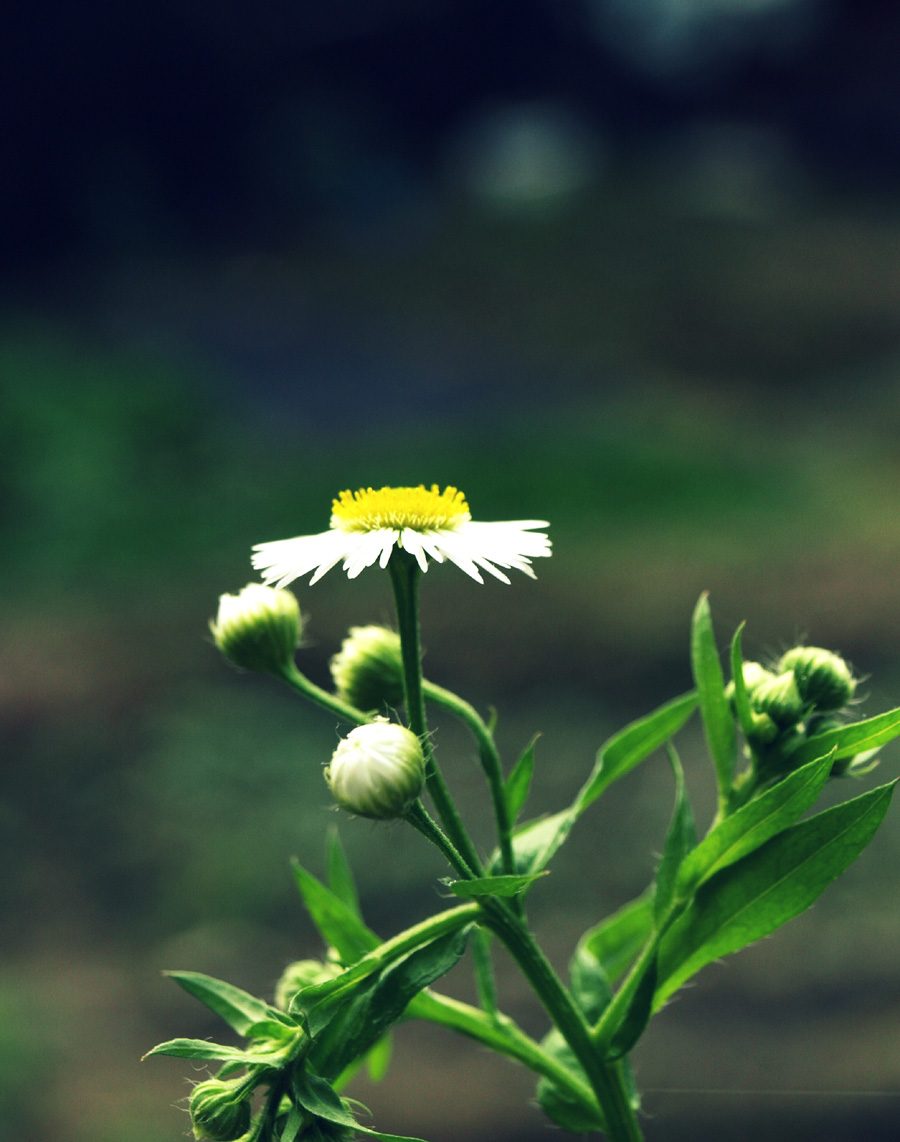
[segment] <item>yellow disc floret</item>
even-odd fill
[[[333,502],[331,526],[344,531],[371,531],[387,528],[394,529],[409,528],[416,531],[453,528],[470,520],[469,507],[462,492],[449,486],[439,493],[438,485],[432,485],[430,490],[421,485],[417,487],[383,487],[377,490],[371,488],[342,492]]]

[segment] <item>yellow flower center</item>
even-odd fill
[[[432,485],[430,490],[421,485],[417,487],[383,487],[377,490],[371,488],[341,492],[339,498],[333,501],[331,526],[345,531],[369,531],[385,528],[408,528],[418,531],[457,527],[471,518],[464,495],[454,487],[447,487],[440,493],[437,485]]]

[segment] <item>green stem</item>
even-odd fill
[[[441,821],[451,842],[475,875],[481,875],[481,863],[469,837],[438,767],[432,750],[428,733],[422,684],[420,628],[418,601],[418,583],[422,572],[415,559],[402,549],[395,548],[388,563],[395,599],[403,663],[405,701],[410,730],[419,737],[426,760],[426,784]]]
[[[412,1000],[406,1011],[408,1016],[427,1020],[446,1027],[475,1040],[485,1046],[522,1063],[536,1073],[548,1079],[556,1086],[570,1095],[591,1113],[597,1110],[597,1102],[590,1087],[545,1051],[506,1015],[500,1012],[490,1015],[470,1005],[426,988]]]
[[[622,1063],[606,1061],[595,1047],[589,1026],[525,925],[508,909],[497,900],[484,901],[485,922],[503,942],[514,958],[583,1068],[602,1110],[611,1142],[642,1142],[643,1137],[625,1088]]]
[[[515,871],[510,822],[503,777],[501,760],[490,730],[478,713],[469,703],[450,691],[426,680],[422,681],[424,698],[448,710],[461,719],[470,729],[478,744],[480,760],[488,783],[492,799],[504,874],[512,875]]]
[[[405,819],[440,850],[454,870],[463,879],[473,879],[478,875],[463,858],[427,812],[422,804],[421,800],[417,800],[404,814]]]
[[[313,683],[292,664],[287,665],[277,676],[302,695],[344,720],[359,726],[373,722],[373,717],[340,700],[340,699]]]

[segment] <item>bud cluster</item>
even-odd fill
[[[839,714],[852,700],[857,684],[847,663],[837,654],[819,647],[799,646],[785,652],[771,670],[754,661],[743,662],[743,679],[751,711],[752,727],[747,733],[748,743],[760,777],[774,777],[790,768],[790,756],[805,739],[841,724]],[[727,687],[728,696],[733,700],[734,682]]]

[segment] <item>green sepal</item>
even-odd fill
[[[622,976],[638,954],[653,930],[653,917],[654,895],[652,888],[639,897],[623,906],[614,913],[586,931],[581,937],[576,954],[582,949],[599,963],[610,982],[614,983]]]
[[[725,692],[724,680],[715,640],[707,592],[703,593],[695,607],[691,628],[691,662],[707,743],[715,766],[720,804],[726,803],[731,789],[737,754],[737,744],[734,720]]]
[[[651,713],[633,722],[610,738],[600,749],[592,772],[576,799],[573,808],[577,817],[604,792],[607,787],[627,773],[661,746],[683,726],[697,705],[698,697],[694,690],[666,703]]]
[[[829,754],[797,770],[743,806],[713,828],[685,858],[679,871],[677,891],[680,896],[686,897],[717,872],[740,859],[792,824],[816,801],[829,776],[834,755]]]
[[[660,949],[659,981],[653,1006],[657,1009],[682,985],[708,963],[757,941],[809,907],[827,886],[857,857],[873,836],[884,817],[893,792],[893,782],[787,828],[744,857],[724,868],[700,887],[694,899],[664,937]]]
[[[271,1067],[279,1065],[281,1059],[279,1054],[266,1052],[249,1052],[203,1040],[177,1038],[155,1046],[143,1056],[144,1059],[154,1056],[169,1056],[207,1061],[218,1061],[245,1066]]]
[[[801,744],[791,758],[792,765],[802,765],[834,751],[833,760],[837,760],[875,749],[900,736],[900,707],[880,715],[821,733]]]
[[[273,1021],[289,1028],[295,1028],[297,1023],[284,1013],[231,984],[197,972],[183,971],[168,971],[164,974],[218,1015],[239,1034],[247,1036],[254,1025],[264,1022]]]
[[[667,913],[674,899],[678,874],[683,861],[696,844],[696,833],[693,815],[686,793],[683,770],[674,748],[670,746],[669,755],[675,778],[676,787],[675,806],[655,880],[654,907],[654,923],[658,926]]]
[[[295,879],[311,918],[325,941],[335,948],[342,962],[350,965],[381,944],[379,937],[366,926],[355,913],[339,896],[306,870],[295,860],[293,864]]]
[[[500,875],[466,880],[446,881],[446,886],[454,895],[466,899],[493,896],[508,898],[517,895],[536,880],[549,875],[549,870],[526,875]]]
[[[537,733],[523,752],[504,784],[504,793],[506,800],[508,818],[511,824],[515,823],[528,797],[533,773],[535,757],[535,746],[539,736]]]
[[[354,877],[336,827],[332,826],[329,830],[327,844],[328,887],[357,918],[361,918],[360,904]]]

